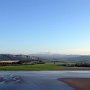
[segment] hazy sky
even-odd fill
[[[31,53],[44,52],[48,52],[66,54],[90,54],[90,0],[0,0],[0,53],[22,53],[27,54]]]

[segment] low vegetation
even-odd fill
[[[65,61],[67,62],[63,61],[47,61],[42,64],[43,63],[34,63],[36,62],[32,63],[27,63],[12,65],[5,65],[7,66],[4,65],[0,66],[0,70],[11,70],[14,71],[12,70],[20,71],[18,70],[24,71],[22,70],[27,71],[33,71],[46,70],[85,70],[83,69],[88,70],[90,70],[90,63],[82,62],[77,62]]]
[[[63,69],[65,67],[63,66],[58,66],[54,64],[36,64],[34,65],[21,65],[7,66],[0,66],[0,70],[54,70]]]

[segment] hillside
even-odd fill
[[[36,54],[24,55],[20,55],[6,54],[0,54],[0,60],[52,60],[50,61],[55,60],[59,61],[62,60],[66,60],[77,61],[81,61],[85,60],[86,61],[90,61],[90,56],[88,55],[70,55],[56,54]]]

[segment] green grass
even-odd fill
[[[0,66],[0,70],[28,70],[26,71],[30,70],[32,71],[35,70],[59,70],[65,68],[63,66],[59,66],[55,64],[36,64],[34,65],[22,65],[8,66]]]

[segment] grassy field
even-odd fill
[[[30,71],[35,70],[54,70],[63,69],[65,67],[63,66],[59,66],[55,64],[37,64],[33,65],[21,65],[7,66],[0,66],[0,70],[32,70]]]
[[[24,65],[25,64],[17,65],[4,66],[0,66],[0,70],[6,70],[4,71],[9,70],[11,70],[14,71],[12,70],[21,71],[19,70],[24,71],[38,71],[42,70],[40,71],[45,70],[90,70],[90,67],[72,67],[64,66],[60,65],[64,62],[55,62],[57,63],[51,62],[47,62],[44,64],[36,64],[32,65],[28,64]],[[66,62],[65,61],[65,63],[66,63]],[[70,63],[70,62],[69,61],[69,63]]]

